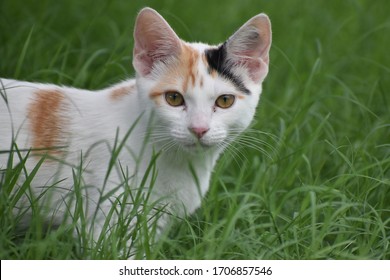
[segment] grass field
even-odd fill
[[[132,32],[137,11],[146,4],[159,11],[183,39],[189,41],[222,42],[249,18],[259,12],[267,12],[273,24],[273,44],[271,52],[271,66],[253,128],[265,133],[249,133],[248,137],[255,136],[264,152],[237,145],[233,152],[224,154],[215,171],[209,192],[200,209],[187,219],[175,223],[170,231],[145,254],[146,258],[157,259],[390,259],[390,22],[388,1],[351,0],[285,1],[256,0],[194,1],[112,1],[108,0],[62,1],[0,0],[0,77],[62,84],[92,89],[101,88],[135,74],[131,66],[133,41]],[[80,251],[69,232],[55,231],[43,235],[37,221],[25,235],[16,239],[3,192],[0,202],[0,259],[46,259],[113,258],[112,254],[106,252],[89,255]]]

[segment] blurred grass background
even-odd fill
[[[273,42],[269,75],[264,84],[264,90],[253,129],[266,133],[257,135],[259,143],[266,141],[269,145],[262,145],[270,157],[251,149],[235,147],[240,150],[233,160],[234,153],[225,153],[216,168],[209,193],[200,210],[183,222],[178,222],[164,239],[158,243],[149,257],[160,259],[250,259],[390,259],[390,54],[390,4],[384,0],[319,0],[273,1],[269,0],[181,1],[168,0],[160,1],[69,0],[65,1],[0,0],[0,77],[61,84],[93,89],[104,87],[134,75],[132,65],[132,32],[137,12],[146,5],[158,10],[185,41],[200,41],[216,44],[225,40],[248,19],[257,13],[264,12],[270,16],[273,28]],[[2,258],[70,258],[78,257],[51,250],[48,254],[42,247],[25,246],[23,253],[8,252],[18,250],[18,245],[7,245],[1,237]],[[45,248],[65,243],[71,248],[72,240],[57,240],[40,240]]]

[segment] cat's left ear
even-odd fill
[[[225,44],[226,48],[228,61],[234,65],[243,66],[247,68],[250,76],[255,82],[261,82],[266,76],[268,72],[269,60],[269,52],[272,40],[271,23],[267,15],[263,14],[256,15],[248,21],[237,31],[231,36]]]
[[[142,75],[147,75],[152,71],[155,64],[159,62],[167,62],[171,59],[178,57],[181,51],[181,42],[179,38],[163,17],[154,10],[150,8],[143,8],[140,12],[137,18],[134,31],[133,65],[137,72]]]

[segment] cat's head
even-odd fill
[[[164,142],[167,146],[178,145],[190,151],[199,146],[208,147],[223,147],[249,126],[253,118],[262,88],[261,85],[268,72],[269,60],[269,52],[271,44],[271,25],[268,17],[264,14],[256,15],[248,21],[225,42],[217,46],[212,46],[200,43],[188,43],[181,40],[163,18],[154,9],[146,8],[139,13],[136,22],[134,34],[135,43],[133,57],[133,64],[137,74],[137,84],[140,97],[147,108],[153,107],[156,117],[156,124],[153,133],[158,141]]]

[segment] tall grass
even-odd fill
[[[386,9],[386,1],[351,0],[347,1],[326,0],[314,1],[232,1],[150,1],[146,3],[161,12],[183,39],[217,43],[223,41],[246,20],[258,12],[267,12],[273,23],[273,46],[271,52],[271,66],[254,125],[248,133],[222,156],[214,172],[210,189],[200,209],[193,215],[183,220],[176,220],[170,231],[150,247],[143,226],[137,234],[145,250],[135,257],[161,259],[390,259],[390,107],[389,92],[390,58],[388,54],[390,21]],[[140,1],[74,1],[63,3],[47,1],[5,1],[0,1],[0,76],[35,81],[58,83],[94,89],[109,85],[134,74],[131,65],[132,31],[136,12],[145,4]],[[55,231],[43,232],[41,220],[36,219],[26,233],[20,236],[16,231],[15,220],[9,213],[10,200],[5,187],[14,184],[13,178],[24,171],[20,164],[13,169],[2,167],[0,251],[1,258],[56,259],[93,258],[117,258],[121,255],[108,244],[121,234],[103,240],[99,250],[91,251],[83,249],[83,242],[76,240],[65,226]]]

